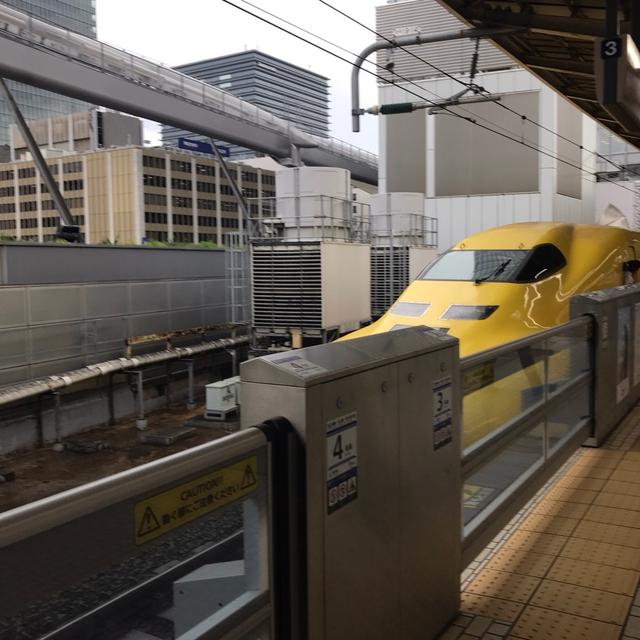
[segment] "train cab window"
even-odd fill
[[[490,281],[513,282],[516,275],[526,258],[529,252],[525,250],[454,250],[443,254],[437,261],[433,263],[420,275],[420,279],[431,280],[474,281],[479,282]]]
[[[563,268],[566,264],[566,259],[560,250],[552,244],[542,244],[534,248],[517,275],[516,282],[533,282],[545,279]]]
[[[484,282],[500,282],[519,283],[534,282],[546,278],[566,266],[566,261],[559,249],[550,244],[542,244],[530,250],[453,250],[442,255],[438,260],[427,267],[418,278],[424,280],[474,281],[478,284]]]

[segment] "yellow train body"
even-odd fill
[[[576,294],[618,286],[640,274],[633,262],[640,258],[640,234],[623,229],[603,226],[542,223],[519,223],[487,230],[464,239],[428,266],[418,278],[408,286],[388,312],[372,324],[342,338],[349,339],[416,325],[444,328],[459,340],[461,358],[566,322],[569,318],[569,299]],[[466,395],[463,408],[463,447],[471,445],[519,414],[524,408],[522,399],[527,390],[538,388],[545,382],[542,362],[537,362],[522,370]],[[560,380],[566,375],[569,359],[567,351],[551,356],[548,375],[550,381]]]
[[[391,309],[375,322],[343,338],[350,339],[388,331],[406,326],[421,325],[444,328],[460,340],[460,353],[463,357],[568,321],[569,299],[575,294],[617,286],[624,283],[623,265],[640,257],[640,234],[623,229],[593,225],[577,225],[546,223],[519,223],[495,228],[473,235],[460,242],[430,265],[401,295]],[[478,279],[430,278],[430,274],[441,261],[454,252],[473,252],[478,256],[493,254],[500,256],[517,255],[523,269],[536,248],[550,245],[555,246],[565,259],[564,266],[547,274],[542,268],[539,277],[527,282],[503,281],[495,278],[477,282],[490,274],[477,271]],[[451,306],[471,308],[496,308],[485,319],[446,317]],[[400,304],[428,305],[421,315],[406,315],[405,311],[415,312],[414,308]]]

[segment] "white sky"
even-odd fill
[[[350,104],[350,80],[351,66],[218,0],[97,0],[97,16],[98,38],[113,45],[172,66],[255,48],[328,77],[330,85],[330,125],[331,135],[377,153],[378,123],[374,116],[362,117],[362,131],[357,134],[351,133]],[[357,53],[376,39],[374,35],[315,0],[250,0],[253,4]],[[384,0],[352,0],[347,3],[340,0],[331,0],[333,4],[371,28],[375,27],[375,6],[382,4]],[[376,78],[361,72],[361,103],[364,107],[377,103]],[[157,127],[145,129],[145,137],[157,140]],[[260,12],[239,0],[232,1],[256,14]],[[344,52],[336,51],[348,59],[354,59]],[[264,16],[275,23],[273,18]]]

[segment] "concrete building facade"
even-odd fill
[[[96,13],[95,0],[2,0],[6,5],[29,14],[37,18],[92,38],[96,38]],[[7,83],[26,120],[38,120],[58,114],[65,114],[86,110],[89,104],[25,84],[9,81]],[[10,126],[13,122],[13,117],[3,98],[0,97],[0,146],[10,144]]]
[[[72,152],[94,151],[101,148],[143,144],[143,135],[142,120],[116,112],[99,110],[94,108],[87,111],[52,116],[45,119],[27,122],[29,129],[39,147],[51,153],[56,151],[62,154]],[[18,126],[14,124],[10,129],[10,160],[20,160],[29,157],[29,151]]]
[[[195,243],[207,241],[221,245],[232,244],[234,235],[242,226],[242,211],[217,161],[210,156],[164,148],[143,148],[136,145],[48,158],[48,164],[87,243],[141,244],[152,241]],[[60,219],[33,162],[29,159],[0,165],[0,238],[43,242],[54,238]],[[246,197],[258,199],[251,202],[251,215],[261,215],[261,201],[275,196],[275,177],[273,172],[234,163],[227,163],[231,174]]]
[[[179,66],[176,70],[212,85],[268,111],[307,132],[322,136],[329,136],[328,78],[256,50],[250,50],[217,58],[200,61]],[[162,140],[164,145],[177,146],[180,136],[201,141],[202,137],[173,127],[162,126]],[[230,145],[230,156],[237,159],[255,156],[255,152],[235,145]]]
[[[444,250],[468,235],[490,227],[514,222],[535,221],[594,222],[594,190],[595,154],[597,125],[487,41],[480,43],[477,83],[500,99],[499,103],[489,102],[449,108],[448,112],[430,114],[427,108],[403,115],[384,116],[380,120],[380,192],[421,192],[426,196],[426,214],[438,220],[438,247]],[[436,66],[431,66],[401,50],[378,53],[378,64],[393,62],[393,70],[413,82],[408,83],[387,72],[383,73],[396,84],[379,86],[380,104],[403,102],[430,102],[453,96],[463,88],[460,83],[468,80],[475,43],[467,39],[410,48],[416,55]],[[387,37],[420,33],[433,34],[461,29],[464,25],[434,0],[410,0],[377,7],[377,30]]]

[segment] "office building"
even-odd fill
[[[52,156],[45,150],[48,164],[87,243],[141,244],[151,241],[194,243],[207,241],[221,245],[234,243],[242,223],[242,214],[236,198],[217,161],[210,156],[173,149],[129,146]],[[32,160],[23,160],[0,165],[0,238],[43,242],[53,239],[61,220]],[[275,193],[274,172],[229,162],[229,171],[243,193],[250,201],[250,215],[259,216],[268,211]]]
[[[216,58],[192,63],[175,67],[181,72],[224,90],[282,118],[304,131],[321,136],[327,136],[329,131],[328,78],[256,50],[251,50]],[[168,126],[162,126],[162,140],[164,145],[178,146],[178,138],[203,139],[200,136]],[[255,152],[230,144],[230,157],[237,159],[255,156]]]
[[[75,152],[94,151],[101,148],[120,146],[143,145],[143,128],[141,119],[119,113],[93,108],[87,111],[52,116],[43,120],[31,121],[27,123],[31,133],[39,147],[46,150],[51,158],[55,153],[64,154]],[[30,153],[18,126],[13,124],[10,130],[10,159],[15,160],[27,159]]]
[[[95,0],[3,0],[3,4],[38,18],[89,37],[96,38],[96,17]],[[8,85],[26,120],[39,120],[58,114],[64,114],[86,110],[89,104],[25,84],[8,81]],[[13,116],[3,98],[0,96],[0,147],[10,143],[10,126],[13,122]]]
[[[480,42],[476,82],[501,100],[448,108],[448,112],[431,113],[426,108],[407,114],[380,117],[380,192],[416,192],[425,194],[427,216],[438,219],[438,244],[441,251],[470,234],[494,226],[523,221],[594,222],[594,188],[595,156],[587,150],[596,150],[596,123],[523,68],[487,40]],[[411,47],[420,60],[401,50],[383,50],[378,53],[378,64],[392,65],[393,71],[416,84],[410,84],[387,71],[381,74],[396,84],[379,84],[379,103],[420,102],[419,94],[425,102],[451,97],[463,89],[459,81],[468,81],[475,44],[468,39]],[[377,7],[377,31],[388,38],[419,33],[429,35],[461,29],[465,25],[435,0],[407,0]],[[485,127],[480,127],[462,118],[471,118]],[[554,135],[554,131],[562,132],[562,138]]]

